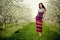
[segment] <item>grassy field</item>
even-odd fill
[[[38,34],[38,32],[36,32],[36,24],[33,22],[32,22],[28,24],[24,26],[22,26],[24,27],[20,29],[19,27],[15,28],[12,27],[10,30],[11,31],[14,31],[11,29],[17,30],[16,32],[15,30],[12,36],[11,37],[7,37],[1,38],[0,36],[0,40],[60,40],[60,36],[59,32],[57,32],[53,30],[51,30],[51,27],[50,27],[44,23],[43,24],[43,30],[41,38]],[[7,32],[9,31],[8,29]],[[10,35],[9,33],[8,35]],[[53,27],[53,29],[54,29],[54,28]],[[5,30],[5,32],[6,32],[6,31]],[[10,32],[10,33],[11,33],[12,32]]]

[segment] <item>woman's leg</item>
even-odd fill
[[[42,34],[43,33],[39,32],[39,36],[42,36]]]

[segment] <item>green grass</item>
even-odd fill
[[[11,37],[0,38],[0,40],[60,40],[60,34],[59,34],[55,31],[50,29],[52,28],[48,28],[50,27],[48,26],[44,23],[43,24],[43,30],[41,38],[40,36],[39,36],[37,31],[36,30],[36,24],[33,22],[32,22],[28,24],[23,27],[23,28],[16,31],[15,32]]]
[[[47,26],[52,30],[58,33],[59,35],[60,33],[60,28],[57,28],[60,26],[57,24],[46,23]],[[56,25],[57,25],[57,26],[56,27]]]
[[[0,31],[0,36],[3,37],[8,37],[12,36],[14,32],[22,28],[24,28],[22,27],[28,23],[22,24],[24,23],[21,24],[11,23],[11,25],[6,23],[5,25],[4,23],[4,27],[7,27],[1,30]]]

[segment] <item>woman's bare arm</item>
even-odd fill
[[[43,16],[42,20],[44,20],[46,12],[45,10]]]
[[[46,11],[45,9],[43,16],[44,19],[45,17]]]

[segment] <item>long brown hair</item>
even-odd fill
[[[39,3],[39,7],[40,9],[40,4],[42,4],[42,6],[46,11],[45,5],[44,7],[43,3]]]

